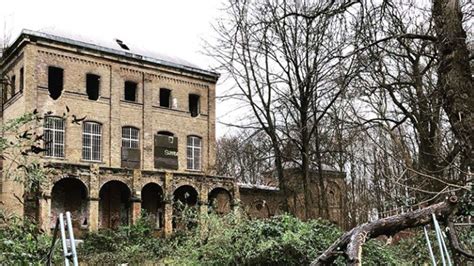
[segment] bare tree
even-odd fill
[[[285,180],[283,162],[292,162],[300,167],[304,181],[303,186],[306,210],[312,207],[313,201],[309,188],[310,178],[310,169],[314,163],[318,166],[320,192],[317,203],[322,217],[328,217],[326,194],[322,174],[323,163],[321,125],[331,107],[346,89],[354,72],[353,57],[343,58],[341,55],[348,45],[347,38],[349,24],[344,15],[357,2],[343,1],[337,4],[329,2],[311,1],[306,2],[296,1],[230,1],[227,17],[216,26],[216,30],[219,34],[218,44],[212,49],[212,54],[218,58],[224,71],[228,73],[236,83],[237,91],[233,96],[247,104],[253,117],[245,122],[249,125],[261,129],[269,136],[275,158],[275,168],[279,180]],[[293,146],[298,152],[295,157],[286,157],[282,151],[284,144]],[[285,182],[280,182],[283,192],[286,193]]]

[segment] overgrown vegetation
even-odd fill
[[[135,225],[121,227],[116,230],[105,229],[87,234],[79,250],[79,259],[92,265],[128,263],[132,264],[161,263],[176,265],[308,265],[342,233],[337,227],[323,220],[316,220],[305,222],[288,215],[279,216],[265,220],[252,220],[232,214],[225,216],[210,214],[202,219],[204,226],[197,225],[189,229],[181,229],[169,239],[155,238],[154,230],[150,225],[146,216],[142,217]],[[7,221],[9,226],[0,227],[0,263],[6,262],[13,264],[44,264],[51,245],[51,238],[38,230],[35,224],[30,221],[13,218],[8,218],[3,215],[2,220]],[[370,240],[363,249],[364,265],[408,265],[430,263],[427,247],[422,231],[418,231],[415,237],[405,239],[394,245],[387,245],[378,240]],[[464,230],[461,238],[466,246],[471,249],[474,247],[474,233],[470,230]],[[197,222],[192,209],[184,210],[180,222]],[[61,260],[61,245],[57,243],[53,258],[58,262]],[[437,254],[436,240],[432,231],[431,239],[434,250]],[[336,261],[336,265],[346,265],[342,258]]]
[[[36,225],[28,219],[23,220],[16,217],[9,217],[4,212],[0,212],[0,223],[3,224],[0,228],[0,264],[6,263],[10,265],[22,265],[26,263],[41,265],[45,263],[48,257],[48,254],[51,243],[51,238],[39,231]],[[56,250],[52,259],[59,257],[60,250]]]

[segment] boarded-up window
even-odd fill
[[[88,97],[91,100],[98,100],[100,93],[100,76],[93,74],[87,74],[86,77],[86,89]]]
[[[59,117],[46,117],[44,121],[45,121],[44,126],[44,141],[46,150],[45,155],[53,157],[64,158],[64,150],[65,130],[65,126],[64,119]]]
[[[200,102],[200,96],[195,94],[189,94],[189,112],[190,112],[192,117],[195,117],[199,115],[200,110],[200,105],[199,100]]]
[[[50,95],[51,98],[55,100],[59,98],[61,95],[63,88],[63,76],[64,72],[62,68],[54,67],[50,66],[49,68],[48,66],[48,88]]]
[[[126,81],[124,87],[124,99],[127,101],[131,101],[135,102],[136,100],[137,83],[130,81]]]
[[[140,168],[140,164],[141,154],[139,146],[139,129],[132,127],[122,127],[122,151],[121,164],[123,168],[127,168],[138,169]]]
[[[155,168],[162,169],[171,169],[178,170],[178,139],[177,137],[161,134],[156,134],[154,140],[154,162]]]
[[[160,91],[160,106],[163,107],[169,108],[172,106],[170,105],[171,99],[171,90],[163,88],[161,88]]]
[[[192,170],[200,170],[201,168],[201,138],[196,136],[188,136],[187,139],[187,169]]]
[[[24,68],[21,68],[20,71],[20,87],[19,85],[20,92],[22,92],[24,88]]]
[[[14,96],[16,91],[16,77],[14,74],[11,78],[11,96]]]
[[[101,161],[101,124],[93,122],[84,122],[83,129],[83,143],[82,156],[84,160],[93,161]]]

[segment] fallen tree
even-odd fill
[[[432,221],[432,214],[434,213],[438,220],[444,221],[454,213],[458,204],[458,197],[452,196],[444,201],[418,210],[388,217],[360,225],[345,233],[315,260],[310,265],[330,265],[338,256],[342,255],[346,257],[349,265],[360,265],[362,261],[362,246],[367,239],[374,238],[383,235],[390,236],[400,231],[411,228],[427,225]]]

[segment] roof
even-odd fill
[[[266,190],[273,191],[277,191],[280,189],[276,186],[273,186],[257,184],[245,183],[238,183],[238,185],[240,188],[249,189],[255,189]]]
[[[282,166],[283,166],[284,169],[289,169],[300,168],[301,166],[301,160],[298,160],[294,161],[290,161],[284,162]],[[341,172],[334,167],[330,165],[326,164],[322,163],[324,164],[321,164],[322,171],[333,172]],[[318,170],[318,165],[315,161],[311,161],[310,164],[310,170]]]
[[[94,39],[82,36],[78,34],[65,33],[56,31],[54,32],[40,32],[27,29],[23,29],[15,43],[23,37],[21,36],[30,36],[69,45],[120,56],[163,66],[191,72],[213,77],[213,78],[218,79],[220,75],[216,72],[203,69],[185,60],[175,57],[161,54],[119,39],[100,40],[95,38]]]

